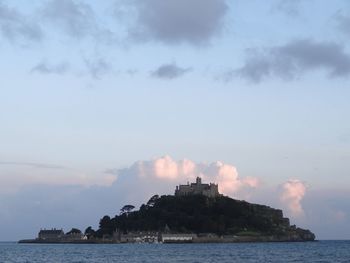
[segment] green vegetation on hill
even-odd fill
[[[99,228],[94,235],[101,238],[104,235],[110,235],[117,230],[123,233],[135,231],[170,231],[174,233],[214,233],[220,235],[227,235],[231,234],[236,235],[266,235],[285,236],[297,231],[302,234],[308,234],[313,235],[312,233],[289,225],[289,220],[283,217],[282,211],[262,205],[251,204],[247,202],[235,200],[228,197],[222,196],[214,198],[209,198],[203,195],[183,196],[163,196],[159,197],[156,195],[149,200],[147,204],[143,204],[138,211],[131,211],[134,207],[129,205],[125,206],[121,209],[121,214],[112,218],[105,216],[101,219]]]

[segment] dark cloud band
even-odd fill
[[[329,77],[348,77],[350,74],[350,54],[346,53],[343,46],[332,42],[318,42],[311,40],[296,40],[283,45],[262,50],[252,49],[248,50],[248,57],[241,68],[227,72],[226,76],[226,80],[230,80],[235,77],[240,77],[253,82],[259,82],[269,77],[276,77],[287,80],[293,79],[308,71],[319,70],[323,70],[327,72]]]
[[[223,19],[228,10],[228,6],[225,0],[178,0],[174,1],[154,0],[141,1],[133,0],[131,1],[122,1],[123,7],[127,6],[128,8],[133,9],[136,14],[135,20],[130,26],[129,31],[132,39],[137,40],[156,40],[167,44],[188,43],[198,45],[206,44],[216,35],[221,32],[223,25]],[[118,5],[121,5],[119,0]]]
[[[163,79],[172,79],[177,78],[182,76],[192,70],[190,69],[192,68],[184,68],[180,67],[173,63],[171,64],[165,64],[160,66],[159,68],[152,72],[152,76],[155,77]]]

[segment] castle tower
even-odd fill
[[[182,185],[176,186],[175,191],[175,196],[179,196],[198,195],[204,195],[210,197],[216,197],[221,195],[218,191],[218,185],[213,183],[207,184],[202,184],[202,179],[198,176],[195,183],[190,183],[192,184],[187,183],[187,185]]]

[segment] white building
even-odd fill
[[[193,241],[193,239],[197,237],[197,235],[193,234],[162,234],[162,242],[165,243],[185,243],[189,242],[189,243]]]

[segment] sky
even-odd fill
[[[102,1],[81,0],[0,0],[0,241],[35,237],[40,228],[62,228],[66,231],[75,226],[83,230],[88,226],[98,227],[99,219],[106,215],[115,216],[124,204],[142,205],[154,194],[173,194],[176,185],[192,181],[199,175],[206,182],[218,182],[220,192],[231,197],[282,209],[294,224],[312,230],[318,239],[350,239],[350,106],[349,102],[350,52],[350,6],[347,0],[322,1],[310,0],[109,0]]]

